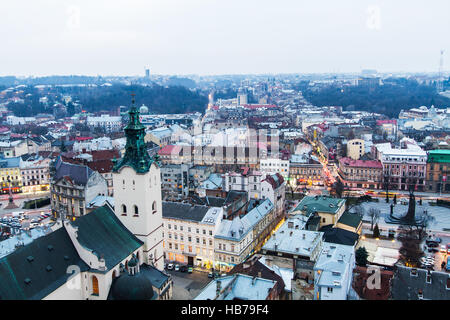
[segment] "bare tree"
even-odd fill
[[[364,217],[364,208],[360,205],[359,204],[353,207],[353,212],[358,215],[361,219]]]
[[[417,267],[420,263],[420,258],[424,255],[420,244],[427,238],[427,231],[431,223],[435,220],[434,217],[429,214],[426,209],[417,215],[417,221],[414,223],[401,225],[398,230],[399,232],[398,239],[401,241],[402,245],[399,251],[400,253],[400,260],[404,262],[408,266]]]
[[[368,215],[370,219],[371,225],[371,231],[373,231],[373,228],[374,226],[378,221],[380,217],[380,210],[375,208],[370,208],[368,212]]]

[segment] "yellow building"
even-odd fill
[[[354,160],[359,160],[364,153],[364,140],[360,139],[352,139],[354,140],[349,140],[347,143],[347,157],[348,157]]]

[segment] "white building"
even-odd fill
[[[6,121],[8,125],[23,125],[29,123],[34,123],[36,122],[36,118],[34,117],[21,117],[11,116],[7,116]]]
[[[51,160],[47,158],[45,159],[41,158],[36,160],[28,161],[20,161],[20,168],[22,180],[22,191],[25,193],[30,192],[45,191],[49,190],[50,179],[49,174],[49,166]]]
[[[175,262],[209,269],[214,266],[215,261],[214,256],[214,237],[218,229],[223,217],[223,209],[219,208],[175,202],[163,202],[164,246],[164,250],[165,260],[169,262]]]
[[[247,191],[249,199],[261,199],[261,183],[264,178],[264,176],[261,172],[257,171],[250,171],[247,167],[243,172],[239,173],[233,172],[229,172],[225,173],[224,182],[224,188],[227,192],[232,190],[241,191]]]
[[[102,127],[108,132],[120,131],[121,129],[122,121],[122,117],[118,116],[102,115],[99,117],[89,116],[86,121],[87,125],[91,127]]]
[[[321,252],[314,267],[314,300],[347,300],[348,294],[352,284],[353,269],[355,268],[355,253],[354,248],[355,247],[324,242]]]
[[[101,138],[94,139],[87,141],[78,141],[73,144],[73,151],[77,153],[80,152],[84,152],[100,150],[109,150],[113,149],[113,145],[112,140],[108,137],[99,137]]]
[[[290,163],[289,159],[285,160],[284,160],[277,158],[267,158],[265,159],[261,159],[260,162],[260,171],[267,174],[280,173],[286,180],[289,176],[289,167]]]
[[[427,153],[419,147],[413,139],[403,138],[400,142],[400,147],[392,147],[391,143],[374,144],[373,151],[376,158],[382,162],[383,166],[383,172],[384,178],[389,180],[390,189],[407,190],[412,183],[417,185],[417,191],[421,191],[425,190]]]

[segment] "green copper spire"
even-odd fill
[[[150,167],[154,160],[150,156],[147,151],[144,139],[145,135],[145,128],[141,123],[139,117],[139,112],[135,105],[134,95],[133,93],[132,105],[129,111],[129,122],[124,129],[126,137],[125,156],[119,160],[115,161],[114,162],[113,172],[117,172],[124,166],[130,166],[138,173],[145,173],[149,171]]]

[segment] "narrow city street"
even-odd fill
[[[208,277],[208,273],[194,270],[192,273],[170,270],[165,271],[172,276],[173,282],[173,300],[191,300],[195,298],[201,291],[212,279]]]

